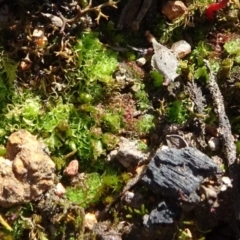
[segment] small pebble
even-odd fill
[[[141,67],[141,66],[145,65],[146,61],[147,60],[143,57],[140,58],[136,60],[137,65]]]
[[[44,30],[41,28],[37,28],[33,30],[33,32],[32,36],[36,38],[40,38],[40,37],[44,36]]]
[[[208,142],[208,145],[211,151],[215,151],[219,150],[220,146],[220,139],[216,137],[211,137]]]
[[[168,1],[164,6],[162,10],[162,13],[167,16],[168,19],[172,21],[180,17],[188,11],[188,10],[185,4],[181,1]]]
[[[223,183],[228,187],[233,187],[232,184],[232,183],[229,177],[225,176],[223,176],[222,179]]]
[[[86,213],[85,216],[85,227],[89,229],[90,230],[92,230],[94,225],[98,222],[97,221],[95,214],[90,213]]]
[[[78,160],[72,160],[64,170],[63,174],[64,172],[64,174],[69,176],[72,177],[76,176],[78,172],[79,167],[79,163]]]
[[[58,183],[55,188],[54,191],[57,196],[62,197],[66,192],[65,188],[64,187],[61,183]]]
[[[191,53],[191,45],[187,42],[185,40],[181,40],[176,42],[171,46],[171,48],[177,55],[180,59],[184,57],[190,53]]]
[[[135,194],[133,192],[127,191],[127,193],[126,191],[123,197],[124,199],[127,203],[131,203],[131,202],[133,199]]]

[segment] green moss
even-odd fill
[[[117,136],[111,133],[104,133],[102,136],[102,142],[105,147],[107,150],[111,150],[115,148],[118,142],[119,141]]]
[[[95,122],[88,116],[82,113],[70,103],[63,103],[61,99],[50,105],[43,106],[40,98],[29,93],[25,92],[26,93],[19,93],[14,95],[12,99],[12,103],[8,104],[5,112],[1,114],[0,131],[5,133],[0,136],[1,143],[5,143],[5,135],[8,135],[15,130],[23,128],[33,133],[37,132],[39,137],[42,137],[50,149],[53,154],[61,149],[62,154],[77,149],[79,156],[86,165],[85,160],[89,160],[93,155],[93,149],[91,146],[91,137],[89,131],[90,128]]]
[[[136,127],[134,127],[137,132],[141,134],[145,134],[149,133],[150,130],[155,126],[154,123],[154,116],[150,114],[146,114],[142,116],[136,121],[135,126]]]
[[[224,79],[227,77],[229,77],[230,73],[234,63],[234,60],[230,58],[225,58],[227,59],[223,59],[221,63],[221,67],[220,70],[221,68],[220,75],[223,80]]]
[[[192,51],[187,63],[188,68],[183,70],[189,73],[188,74],[190,77],[191,75],[190,79],[193,78],[198,79],[202,79],[206,81],[210,80],[209,79],[209,72],[206,66],[205,67],[204,59],[209,58],[210,55],[213,49],[212,49],[210,45],[203,41],[199,41],[195,49]],[[217,59],[213,58],[215,59],[209,59],[212,71],[215,73],[218,69],[220,67],[216,64],[217,60]]]
[[[132,175],[130,173],[124,172],[121,174],[121,178],[124,183],[126,183],[130,180]]]
[[[23,93],[18,93],[14,94],[12,98],[12,102],[7,105],[7,108],[4,113],[2,113],[1,119],[5,126],[1,126],[2,130],[3,128],[8,133],[21,128],[25,128],[31,132],[38,128],[38,117],[41,113],[40,108],[40,99],[39,97],[35,97],[34,98],[32,94],[25,92],[27,93],[21,94]]]
[[[9,97],[10,99],[13,93],[13,91],[11,83],[7,83],[6,79],[3,75],[3,74],[0,73],[0,110],[1,108],[0,113],[1,113],[6,106],[6,102],[7,104]]]
[[[12,234],[7,233],[2,230],[0,232],[0,239],[3,240],[14,240],[13,236],[10,235]]]
[[[118,191],[120,189],[121,185],[121,181],[120,177],[116,174],[112,174],[114,173],[110,174],[104,174],[102,178],[102,187],[106,189],[113,189],[114,191]]]
[[[60,171],[66,164],[66,159],[65,159],[62,157],[58,157],[52,156],[51,158],[54,162],[56,166],[57,171]]]
[[[150,75],[153,80],[153,83],[154,87],[161,87],[163,83],[163,75],[158,72],[159,71],[154,70],[152,71],[151,71]]]
[[[61,100],[61,98],[54,107],[51,107],[41,119],[40,126],[41,129],[39,130],[43,130],[47,132],[51,132],[56,128],[57,128],[59,124],[67,119],[69,119],[71,112],[74,111],[73,105],[68,103],[69,104],[63,104]]]
[[[106,173],[101,176],[97,173],[90,173],[85,175],[84,179],[79,182],[77,186],[73,187],[70,187],[66,188],[66,195],[68,199],[72,202],[80,205],[85,208],[92,204],[95,204],[99,202],[102,198],[105,199],[109,197],[108,192],[114,192],[119,191],[122,186],[122,182],[120,177],[118,176],[116,172],[112,172],[110,173]]]
[[[12,83],[16,78],[17,77],[17,73],[18,63],[13,60],[14,59],[9,58],[7,54],[1,54],[0,62],[0,66],[1,72],[5,74],[8,81]]]
[[[4,156],[6,153],[6,147],[2,145],[0,145],[0,156]]]
[[[107,196],[103,199],[103,201],[105,205],[109,205],[109,204],[113,203],[114,200],[113,196],[109,196],[111,195]]]
[[[237,153],[239,156],[240,152],[240,141],[237,141],[236,144]]]
[[[147,144],[140,140],[137,142],[137,145],[138,149],[144,152],[145,151],[149,150]],[[154,126],[150,127],[149,131],[152,127],[153,127]]]
[[[126,60],[129,61],[135,61],[137,57],[136,58],[136,53],[132,51],[127,51],[125,52],[124,53],[124,58],[128,59]]]
[[[78,62],[79,66],[84,74],[84,80],[88,82],[92,82],[98,80],[107,84],[111,83],[113,80],[111,76],[117,65],[117,56],[116,52],[106,48],[99,42],[97,33],[91,32],[87,33],[83,33],[77,41],[75,49],[78,53]]]
[[[181,124],[186,121],[189,115],[187,111],[185,105],[184,107],[183,101],[179,100],[175,100],[177,101],[172,102],[167,109],[167,118],[169,122],[173,123],[177,123]]]
[[[202,66],[202,67],[197,68],[195,72],[194,77],[196,79],[205,78],[208,82],[209,78],[209,74],[206,66]]]
[[[136,103],[138,108],[143,111],[149,108],[150,103],[148,95],[145,89],[145,85],[143,84],[138,84],[138,87],[137,84],[134,85],[136,89],[135,90],[134,95],[136,99],[137,102]]]
[[[71,187],[66,188],[66,197],[72,202],[76,204],[78,204],[85,208],[91,204],[95,203],[99,201],[99,197],[101,193],[99,193],[99,188],[101,187],[102,183],[100,175],[97,173],[91,173],[86,175],[86,177],[82,181],[81,186]]]
[[[231,40],[224,44],[224,48],[227,53],[231,55],[240,55],[240,40],[238,39],[234,39],[236,40]]]
[[[123,120],[122,113],[116,113],[111,112],[103,114],[101,118],[102,120],[103,129],[106,131],[108,131],[114,133],[119,133],[123,126]]]
[[[102,144],[101,140],[92,138],[91,140],[91,144],[93,149],[93,159],[96,160],[102,155],[105,155],[105,151]]]

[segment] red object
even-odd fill
[[[206,11],[206,15],[208,19],[208,20],[212,20],[213,18],[213,12],[217,11],[224,8],[227,4],[230,1],[228,0],[222,0],[221,2],[215,3],[210,4]]]

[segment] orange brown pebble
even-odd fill
[[[79,164],[78,160],[72,160],[64,170],[63,174],[64,172],[64,174],[69,176],[72,177],[76,175],[77,175],[79,166]]]

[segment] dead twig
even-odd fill
[[[67,24],[72,24],[77,22],[82,16],[88,12],[95,12],[97,15],[96,19],[95,19],[98,25],[101,18],[102,17],[106,19],[108,19],[108,16],[102,13],[102,8],[109,7],[117,8],[117,3],[120,1],[116,1],[110,0],[108,2],[101,4],[98,6],[92,7],[92,0],[90,0],[88,4],[88,6],[83,9],[78,5],[76,5],[76,9],[77,13],[76,16],[70,19],[65,18],[61,12],[59,11],[58,10],[58,15],[62,21],[62,25],[60,31],[60,33],[63,33]],[[56,9],[56,6],[55,7]]]
[[[229,175],[232,180],[233,190],[233,198],[235,210],[235,215],[237,220],[240,220],[240,201],[239,186],[238,167],[236,153],[236,148],[233,137],[231,131],[231,126],[225,110],[224,104],[224,100],[216,81],[216,76],[212,73],[209,62],[205,59],[205,63],[209,70],[210,74],[208,88],[212,97],[215,112],[218,117],[219,129],[219,133],[221,138],[225,156],[227,161],[228,167]]]
[[[197,140],[201,147],[204,148],[207,146],[205,139],[205,125],[204,120],[206,117],[205,112],[204,114],[205,103],[206,101],[204,97],[203,96],[201,88],[197,86],[197,85],[192,78],[192,81],[188,83],[188,84],[186,87],[190,96],[190,97],[194,104],[193,105],[192,109],[188,109],[188,110],[193,116],[197,122],[200,131],[196,140]]]

